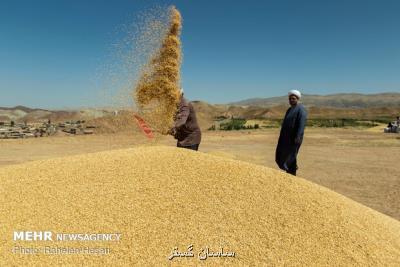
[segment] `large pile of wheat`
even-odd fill
[[[152,57],[150,61],[143,69],[134,92],[134,98],[138,108],[142,115],[149,123],[156,132],[166,133],[172,127],[173,117],[176,111],[179,99],[180,79],[181,51],[180,35],[181,27],[181,16],[179,12],[174,6],[169,9],[170,15],[170,27],[163,40],[160,48]]]
[[[266,167],[178,148],[158,146],[145,146],[137,148],[81,155],[71,157],[39,161],[0,168],[0,266],[159,266],[171,264],[178,266],[202,264],[216,266],[263,266],[286,265],[309,266],[400,266],[400,226],[399,222],[327,189],[306,181]],[[55,233],[121,233],[121,241],[53,241],[13,241],[13,231],[51,231]],[[103,255],[74,254],[68,255],[24,255],[12,253],[12,249],[17,246],[28,247],[111,247],[111,253]],[[206,259],[198,259],[205,247],[216,253],[222,248],[226,252],[235,252],[235,257],[210,256]],[[191,244],[194,257],[182,257],[168,258],[175,247],[181,252],[185,252]]]

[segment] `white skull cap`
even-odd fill
[[[301,97],[301,92],[297,90],[291,90],[288,92],[288,96],[294,95],[300,99]]]

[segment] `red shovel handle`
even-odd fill
[[[151,129],[141,117],[136,114],[134,114],[134,116],[138,124],[138,125],[142,130],[146,136],[150,139],[152,139],[154,137],[153,133]]]

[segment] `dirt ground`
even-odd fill
[[[307,128],[305,135],[305,139],[298,158],[299,167],[298,176],[329,188],[367,206],[400,220],[400,135],[392,134],[383,134],[379,127],[374,129],[337,129]],[[143,136],[134,134],[115,134],[109,135],[74,136],[58,136],[32,139],[10,140],[0,140],[0,167],[34,160],[86,153],[129,147],[141,144],[150,144]],[[277,168],[274,160],[275,150],[279,129],[269,129],[256,131],[204,132],[199,151],[250,162],[270,167]],[[168,145],[176,145],[172,137],[160,138],[157,142]]]

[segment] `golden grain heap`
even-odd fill
[[[281,266],[400,266],[400,222],[327,189],[299,178],[266,167],[173,147],[159,146],[142,146],[137,148],[111,151],[38,161],[0,168],[0,238],[1,266],[167,266]],[[54,235],[58,233],[121,233],[121,241],[13,241],[13,231],[51,231]],[[34,248],[43,248],[47,246],[53,248],[111,248],[110,254],[32,254],[11,253],[15,247]],[[200,259],[206,246],[212,252],[218,252],[222,248],[227,252],[235,252],[235,257],[211,257]],[[175,247],[181,252],[186,252],[188,245],[192,245],[193,257],[177,257],[168,259]]]
[[[180,33],[181,31],[181,16],[178,10],[174,7],[169,9],[170,15],[170,27],[163,40],[160,48],[152,57],[149,63],[143,68],[142,73],[137,83],[134,93],[134,98],[139,110],[154,130],[165,134],[171,127],[179,99],[180,77],[181,53]]]

